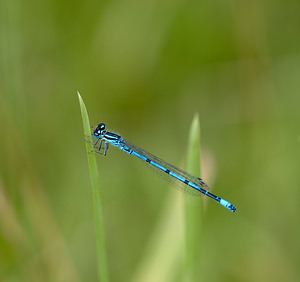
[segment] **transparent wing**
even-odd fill
[[[139,147],[124,140],[124,145],[131,149],[137,153],[147,158],[165,168],[183,178],[206,190],[209,189],[208,185],[200,178],[193,176],[186,172],[170,164],[159,158]],[[154,166],[150,163],[144,161],[142,162],[159,176],[174,187],[180,190],[196,196],[201,196],[202,194],[200,191],[184,183],[177,179],[160,169]]]

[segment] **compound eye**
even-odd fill
[[[101,131],[103,131],[105,128],[106,127],[104,123],[100,123],[98,126]]]

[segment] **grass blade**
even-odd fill
[[[185,199],[184,217],[185,223],[185,260],[183,268],[183,277],[185,282],[200,281],[201,279],[201,267],[200,269],[201,253],[202,221],[203,221],[202,217],[203,209],[202,199],[198,197],[192,197],[186,194]],[[196,114],[192,122],[189,135],[189,139],[187,156],[186,163],[186,171],[193,175],[200,176],[200,126],[198,114]]]
[[[97,166],[96,162],[95,155],[90,153],[93,149],[93,147],[90,143],[86,142],[86,146],[89,166],[91,180],[93,193],[94,210],[95,216],[94,214],[95,222],[96,236],[98,263],[98,272],[99,278],[101,282],[108,282],[108,275],[105,244],[103,220],[101,198],[99,187],[99,180]],[[84,103],[81,96],[77,91],[82,116],[84,133],[85,136],[91,136],[90,124],[87,111]]]

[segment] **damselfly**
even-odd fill
[[[94,138],[97,138],[96,142],[90,141],[96,151],[93,151],[105,157],[110,144],[120,149],[126,153],[137,157],[144,161],[153,170],[160,176],[177,188],[197,196],[202,194],[211,198],[232,212],[236,212],[236,208],[232,204],[225,200],[208,192],[208,186],[202,179],[191,175],[159,158],[144,150],[126,141],[119,135],[112,132],[106,131],[106,127],[104,123],[100,123],[94,130],[92,134]]]

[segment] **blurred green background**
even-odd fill
[[[234,215],[211,200],[205,200],[203,254],[199,265],[202,281],[300,281],[299,157],[300,123],[300,4],[299,0],[249,1],[75,1],[40,1],[0,0],[0,130],[0,280],[5,282],[24,281],[97,281],[95,242],[92,197],[80,112],[76,90],[80,92],[86,104],[92,123],[105,122],[108,129],[121,134],[126,139],[178,166],[182,166],[187,149],[188,132],[194,113],[199,112],[201,127],[202,160],[202,175],[211,187],[211,191],[231,202],[238,208]],[[108,156],[104,158],[98,157],[110,279],[114,281],[136,281],[145,257],[145,252],[155,230],[158,239],[160,235],[159,223],[168,201],[179,194],[142,166],[140,162],[111,147]],[[174,259],[168,281],[181,281],[175,270],[180,265],[181,257],[180,252]],[[174,246],[180,244],[176,239],[183,226],[174,224],[170,226]],[[173,249],[168,245],[162,253],[167,255]],[[161,257],[162,264],[169,263],[168,258]]]

